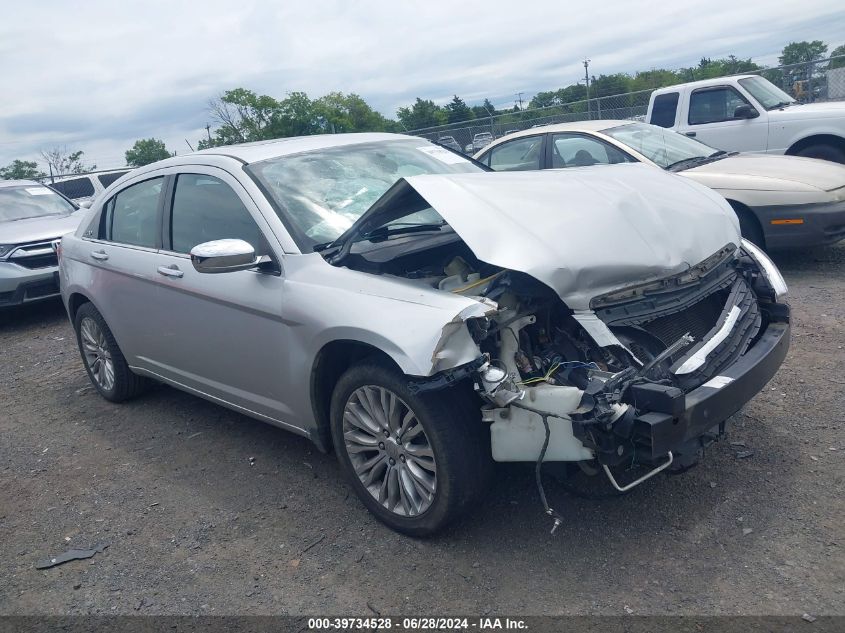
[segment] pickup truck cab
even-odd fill
[[[680,132],[721,150],[793,155],[817,158],[845,163],[845,102],[826,102],[801,104],[764,78],[756,75],[740,75],[693,82],[659,89],[651,93],[646,122]]]

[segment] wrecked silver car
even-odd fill
[[[342,469],[366,507],[392,528],[413,535],[432,534],[478,501],[492,460],[536,463],[540,496],[556,527],[561,517],[546,504],[539,473],[542,462],[581,462],[624,491],[662,470],[688,467],[724,430],[725,420],[761,389],[780,366],[789,345],[789,311],[783,277],[763,252],[741,239],[735,214],[719,195],[695,183],[640,165],[601,166],[561,175],[539,172],[487,173],[467,159],[421,139],[384,134],[309,137],[211,149],[135,169],[100,196],[75,235],[64,238],[60,251],[62,292],[88,374],[102,397],[118,402],[139,394],[149,379],[161,381],[310,438],[323,450],[335,449]]]

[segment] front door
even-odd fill
[[[271,233],[254,203],[235,178],[220,169],[198,166],[190,172],[174,175],[165,210],[163,236],[164,246],[157,259],[155,269],[160,290],[155,359],[160,374],[178,383],[280,422],[290,417],[290,394],[285,392],[289,377],[287,336],[289,327],[280,319],[286,290],[278,255],[267,239]],[[267,255],[270,261],[266,267],[219,274],[198,273],[192,266],[189,253],[198,244],[214,240],[235,238],[250,242],[258,255]]]
[[[679,131],[717,149],[726,151],[755,152],[765,152],[768,144],[768,113],[763,109],[753,104],[732,86],[716,86],[696,90],[688,95],[689,101],[686,120],[680,120]],[[759,115],[755,118],[736,118],[734,114],[738,106],[747,104],[755,107]]]

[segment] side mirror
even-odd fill
[[[261,258],[256,256],[254,249],[250,244],[243,240],[237,239],[222,239],[202,243],[191,249],[190,255],[192,264],[199,273],[223,273],[249,269],[259,265]]]
[[[93,202],[93,201],[89,199],[90,200],[83,200],[82,202],[78,203],[78,206],[83,209],[87,209],[91,207]]]
[[[736,119],[750,119],[754,118],[759,117],[759,112],[753,107],[749,104],[741,104],[735,108],[733,117]]]

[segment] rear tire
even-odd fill
[[[113,402],[121,402],[132,398],[143,392],[148,384],[147,380],[133,373],[129,367],[113,335],[101,314],[91,303],[85,303],[78,310],[74,319],[74,327],[84,366],[91,382],[103,398]]]
[[[443,528],[477,503],[481,496],[490,472],[489,432],[480,420],[480,411],[458,387],[425,394],[413,394],[408,387],[408,378],[396,370],[371,361],[350,368],[342,375],[334,389],[331,405],[331,430],[335,449],[341,467],[362,503],[381,521],[396,531],[412,536],[430,536]]]
[[[836,146],[828,144],[813,144],[802,149],[795,153],[797,156],[820,159],[840,163],[845,163],[845,150]]]

